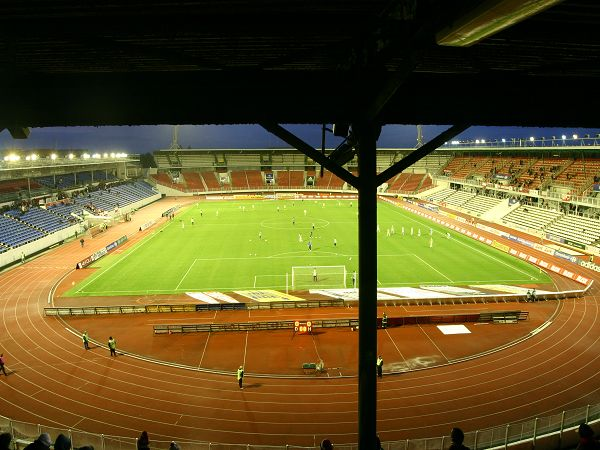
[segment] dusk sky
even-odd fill
[[[169,125],[158,126],[132,126],[45,128],[33,128],[27,140],[14,140],[6,129],[0,133],[0,152],[12,149],[81,149],[103,151],[124,151],[130,153],[146,153],[161,149],[169,148],[172,136],[173,126]],[[179,128],[179,143],[182,147],[203,148],[280,148],[289,146],[257,125],[206,125],[200,126],[186,125]],[[530,128],[472,127],[459,136],[458,139],[475,139],[528,138],[532,135],[536,138],[576,134],[582,138],[586,133],[596,137],[600,130],[564,128]],[[383,129],[377,146],[381,148],[413,148],[416,143],[416,126],[387,125]],[[316,148],[321,147],[321,127],[317,125],[289,125],[285,127]],[[448,126],[423,126],[425,143]],[[326,146],[331,149],[339,143],[339,139],[328,133]]]

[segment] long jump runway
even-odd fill
[[[19,420],[91,432],[133,437],[147,429],[153,441],[200,441],[229,443],[313,445],[326,437],[339,444],[357,441],[357,378],[351,373],[343,377],[252,377],[252,366],[285,367],[286,361],[260,351],[254,344],[255,334],[238,333],[236,345],[218,342],[202,356],[203,349],[198,348],[185,357],[188,347],[168,336],[154,338],[149,331],[143,338],[143,350],[158,356],[168,353],[173,357],[200,366],[236,367],[244,357],[248,374],[244,390],[239,390],[234,375],[187,370],[124,356],[113,358],[103,349],[84,350],[80,338],[67,330],[59,320],[42,317],[52,287],[84,253],[78,243],[70,243],[0,276],[0,347],[7,359],[7,368],[14,372],[0,380],[1,414]],[[455,424],[467,431],[549,414],[600,401],[600,355],[597,350],[600,337],[598,290],[593,287],[588,298],[546,303],[539,308],[557,309],[551,325],[518,345],[465,362],[386,376],[378,382],[378,431],[383,441],[444,435]],[[435,345],[446,358],[474,351],[436,337],[431,327],[379,330],[380,351],[386,355],[387,362],[408,362],[432,354]],[[306,336],[306,347],[330,355],[323,358],[326,363],[337,358],[350,361],[356,353],[356,333],[340,330],[340,337],[327,344],[323,335]],[[128,351],[128,326],[112,319],[87,324],[91,335],[106,338],[114,331],[121,349]],[[139,224],[157,215],[164,203],[139,211],[132,222],[108,231],[104,236],[108,239],[136,231]],[[104,241],[89,240],[85,253],[101,247]],[[495,330],[508,330],[513,325],[500,325]]]

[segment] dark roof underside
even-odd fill
[[[69,0],[43,1],[5,0],[0,3],[0,127],[185,123],[255,123],[268,120],[281,123],[316,123],[355,122],[371,112],[382,123],[413,124],[446,124],[598,127],[594,111],[600,97],[600,4],[597,0],[563,1],[468,48],[437,46],[434,35],[483,1],[477,0],[360,0],[200,1],[133,0],[93,1]]]

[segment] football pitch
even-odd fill
[[[343,200],[253,200],[240,202],[204,201],[179,212],[175,219],[158,227],[143,240],[122,252],[112,253],[92,265],[97,271],[64,294],[69,297],[165,294],[206,291],[228,291],[254,289],[298,290],[352,287],[352,273],[358,270],[357,201]],[[378,202],[378,287],[393,287],[431,285],[521,284],[551,282],[550,278],[535,267],[498,250],[384,202]],[[313,281],[313,269],[318,271],[317,281]],[[386,233],[393,228],[395,233]]]

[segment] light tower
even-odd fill
[[[169,150],[176,150],[181,149],[181,145],[178,142],[178,136],[179,126],[181,125],[174,125],[173,129],[172,138],[172,139]]]

